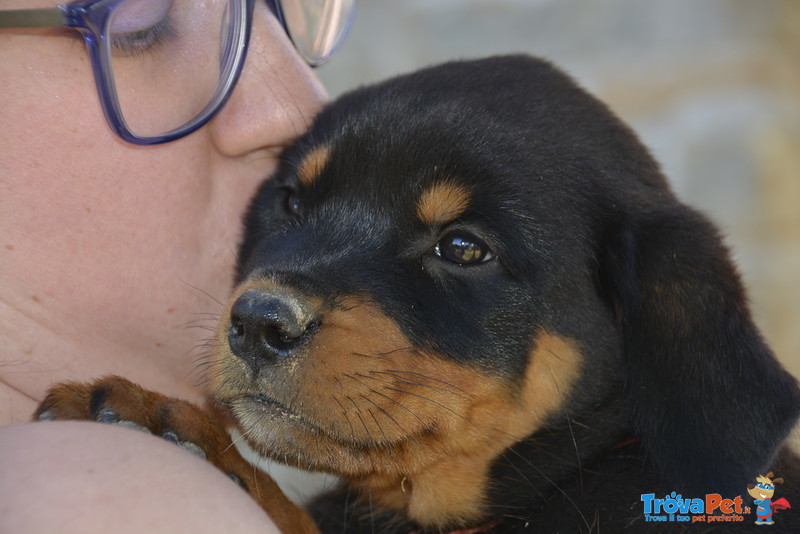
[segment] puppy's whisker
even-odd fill
[[[582,463],[578,445],[572,425],[571,418],[567,409],[565,399],[560,387],[557,379],[550,366],[545,363],[545,366],[551,378],[560,400],[560,405],[563,406],[563,411],[567,422],[568,428],[575,452],[580,487],[583,487],[583,474]],[[549,353],[562,362],[566,361],[550,349]]]
[[[212,359],[213,354],[209,350],[204,350],[203,353],[192,362],[194,366],[195,371],[199,370],[203,370],[214,365],[218,365],[223,360],[219,359]]]
[[[359,395],[365,400],[374,406],[382,413],[391,421],[402,431],[403,435],[408,435],[408,433],[398,421],[390,414],[383,408],[363,394]],[[380,425],[376,419],[376,425],[377,423],[380,429]],[[384,438],[388,440],[384,433]],[[382,428],[381,431],[383,433]],[[374,413],[373,416],[374,419]]]
[[[192,313],[188,315],[192,318],[186,322],[187,324],[198,323],[215,323],[221,318],[220,314],[214,313]]]
[[[391,350],[384,352],[380,352],[376,354],[379,356],[384,356],[392,354],[399,352],[414,352],[416,349],[413,347],[402,347],[404,348],[400,348]]]
[[[369,388],[370,393],[377,395],[395,404],[415,418],[424,427],[427,423],[412,410],[399,401],[372,388]],[[374,404],[392,420],[400,428],[404,435],[408,436],[410,435],[394,418],[372,401],[365,397],[365,400]],[[357,373],[356,376],[374,380],[395,386],[396,382],[390,382],[373,377],[368,377],[364,375]],[[406,394],[414,395],[432,402],[437,403],[431,399],[403,390],[394,388],[395,391]],[[384,386],[383,389],[393,389],[387,386]],[[357,380],[352,375],[348,377]],[[439,406],[444,407],[440,403]],[[360,380],[359,382],[363,384]]]
[[[222,314],[215,312],[193,312],[188,315],[199,317],[205,317],[205,319],[197,319],[200,320],[215,320],[220,318]]]
[[[208,292],[181,279],[179,279],[179,282],[205,296],[213,302],[220,306],[220,308],[225,308],[225,303],[215,297]]]
[[[479,429],[479,427],[473,422],[464,416],[453,409],[447,406],[428,397],[409,391],[389,386],[383,386],[383,389],[394,391],[405,394],[417,397],[424,400],[429,402],[451,413],[466,422],[473,426],[474,428]]]
[[[202,359],[202,361],[198,361],[195,365],[195,371],[200,372],[207,372],[211,369],[215,369],[214,374],[210,376],[217,377],[221,376],[224,372],[223,370],[218,368],[220,360],[211,359],[210,354]]]
[[[234,447],[243,440],[246,440],[247,435],[251,434],[253,429],[245,430],[241,430],[237,433],[240,434],[234,439],[232,436],[231,442],[228,446],[221,451],[222,454],[228,451],[233,447]]]
[[[361,410],[358,405],[352,397],[346,396],[345,398],[352,404],[356,411],[355,412],[363,427],[365,431],[365,436],[370,436],[370,431],[363,418],[361,415]]]
[[[538,488],[528,477],[528,476],[517,467],[512,460],[509,459],[507,452],[504,452],[501,456],[507,463],[515,471],[530,488],[538,493],[540,497],[545,498],[545,493]],[[515,485],[519,483],[519,479],[508,477],[510,482]],[[517,456],[521,456],[512,449],[507,449],[512,452],[514,452]]]
[[[374,512],[373,503],[372,492],[371,487],[368,487],[369,506],[370,520],[371,530],[373,534],[374,534],[375,530],[375,516]]]
[[[213,382],[217,381],[224,376],[224,371],[218,367],[221,360],[211,360],[210,354],[204,357],[207,360],[196,363],[192,374],[199,375],[196,384],[198,387],[205,386]],[[216,369],[212,374],[210,369]]]
[[[555,351],[551,349],[547,349],[547,351],[546,352],[561,362],[568,365],[570,362],[570,360],[562,357],[560,354]]]
[[[350,504],[350,499],[352,492],[352,486],[348,484],[347,489],[345,496],[344,509],[345,510],[342,531],[345,534],[348,530],[348,524],[349,514],[346,512],[350,509],[349,502]]]
[[[384,445],[388,448],[390,457],[393,457],[393,449],[390,441],[384,431],[381,424],[377,419],[374,412],[370,408],[367,411],[371,417],[383,437],[384,441]],[[362,395],[360,396],[366,399],[369,403],[371,401]]]
[[[406,378],[401,378],[400,382],[409,385],[423,387],[465,398],[474,398],[474,395],[454,385],[439,379],[411,371],[385,369],[381,371],[370,370],[370,374],[384,374],[392,376],[397,375],[410,375],[421,379],[440,384],[447,387],[443,388],[434,386],[420,382],[413,382]],[[398,382],[396,380],[392,382]]]
[[[387,359],[379,355],[374,355],[362,353],[354,352],[350,352],[351,355],[360,357],[374,359],[380,360],[384,360]]]
[[[512,447],[507,450],[523,461],[528,466],[537,472],[546,482],[560,493],[578,514],[589,532],[591,527],[584,514],[575,502],[564,489],[550,477],[545,474],[542,469],[538,467],[535,463],[521,454]],[[530,480],[512,461],[508,461],[509,465],[520,474],[521,477],[526,480],[531,487],[536,488]]]
[[[206,365],[211,363],[211,353],[207,351],[203,351],[205,352],[192,361],[193,364],[198,365]],[[201,349],[208,348],[208,345],[198,345],[195,349]]]
[[[389,401],[394,403],[406,411],[418,420],[421,424],[425,424],[423,420],[415,413],[400,402],[395,399],[380,392],[372,388],[369,388],[370,393],[377,395],[384,398]]]
[[[258,483],[259,477],[259,471],[264,471],[260,468],[260,464],[263,459],[261,455],[257,455],[256,461],[252,464],[253,470],[254,486],[254,492],[259,500],[261,499],[260,488]]]
[[[588,429],[592,428],[591,426],[579,420],[572,420],[572,425],[586,429]]]
[[[201,326],[214,329],[217,322],[209,319],[204,319],[200,320],[194,319],[179,325],[179,328],[187,329],[189,328]]]
[[[184,325],[183,328],[188,330],[190,329],[203,330],[211,332],[215,332],[215,328],[213,326],[203,325]]]
[[[350,427],[351,435],[355,435],[355,431],[351,421],[347,412],[342,404],[337,397],[333,397],[334,400],[339,406],[342,410],[342,412],[345,418],[345,420],[349,426]]]
[[[392,369],[385,369],[384,371],[388,373],[411,375],[424,380],[438,383],[458,391],[470,397],[475,397],[471,393],[453,384],[441,379],[413,371]]]

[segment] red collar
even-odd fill
[[[447,534],[477,534],[490,531],[493,528],[500,523],[500,519],[494,519],[480,526],[476,527],[456,530],[448,532]]]
[[[442,533],[443,534],[478,534],[489,531],[500,523],[500,519],[494,519],[480,526],[461,529],[453,530]],[[421,531],[412,531],[408,534],[421,534]]]
[[[640,439],[636,437],[628,439],[617,444],[611,448],[611,451],[616,451],[627,447],[634,444],[638,445],[640,443]]]

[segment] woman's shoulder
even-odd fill
[[[185,531],[208,532],[277,532],[273,524],[256,503],[235,484],[209,464],[175,445],[148,434],[125,428],[89,422],[67,421],[22,424],[0,428],[0,532],[176,532]]]

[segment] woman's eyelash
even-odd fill
[[[136,31],[114,34],[111,40],[111,45],[114,52],[122,55],[129,56],[151,52],[153,48],[162,45],[170,39],[177,36],[177,32],[172,23],[170,17],[165,17],[159,21],[156,25]]]

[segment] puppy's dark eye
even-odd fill
[[[485,244],[477,238],[468,234],[454,233],[448,235],[438,242],[434,248],[434,254],[448,261],[462,265],[473,265],[485,262],[494,258],[493,254]]]
[[[285,192],[284,209],[285,207],[286,212],[292,215],[300,215],[302,210],[302,203],[299,195],[297,191],[289,189],[288,188]]]

